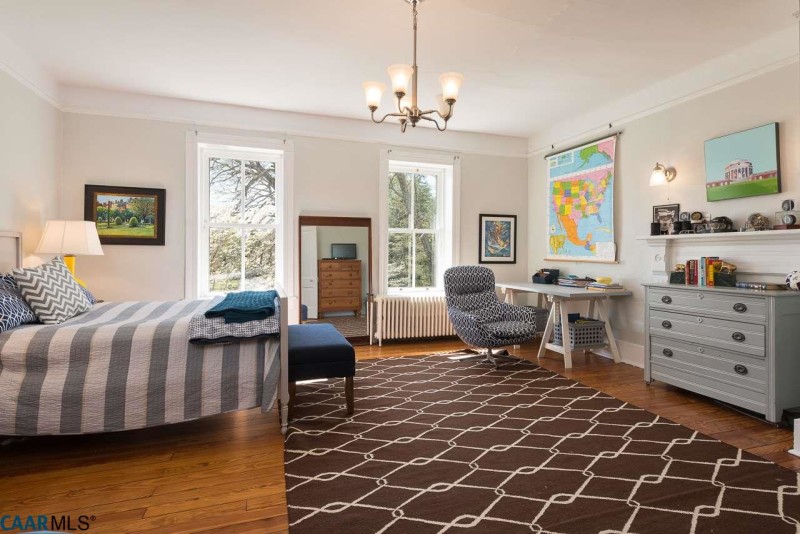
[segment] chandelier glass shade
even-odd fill
[[[362,84],[365,93],[366,103],[371,112],[372,122],[381,123],[391,117],[399,120],[401,131],[405,132],[409,123],[413,128],[421,120],[432,122],[440,132],[446,130],[448,122],[453,114],[453,108],[458,98],[460,89],[464,78],[462,74],[455,72],[445,72],[439,78],[442,92],[437,95],[438,109],[423,110],[418,107],[417,26],[417,6],[424,0],[404,0],[412,5],[413,21],[413,65],[399,64],[390,65],[387,70],[391,84],[397,111],[389,113],[380,118],[375,117],[387,85],[377,81],[369,81]]]

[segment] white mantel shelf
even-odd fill
[[[738,273],[744,275],[771,276],[783,276],[791,271],[800,269],[800,229],[745,232],[730,232],[649,236],[639,237],[635,240],[646,242],[649,248],[652,273],[656,280],[667,280],[669,272],[676,263],[703,256],[717,256],[738,266]]]
[[[646,241],[649,243],[658,243],[670,241],[684,241],[735,242],[760,241],[767,239],[778,239],[783,240],[796,239],[800,239],[800,229],[791,229],[787,230],[773,230],[742,232],[728,232],[685,234],[680,234],[636,237],[640,241]]]

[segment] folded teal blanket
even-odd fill
[[[275,301],[278,293],[274,290],[267,291],[246,291],[229,293],[221,302],[205,312],[205,317],[209,318],[218,317],[223,317],[226,323],[242,323],[257,320],[263,320],[274,315],[276,310]]]

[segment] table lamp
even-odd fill
[[[35,253],[62,255],[66,266],[81,285],[85,285],[75,274],[75,255],[104,255],[100,242],[95,223],[91,221],[72,221],[54,220],[47,222],[42,236]]]

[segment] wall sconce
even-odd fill
[[[673,181],[677,174],[675,169],[671,167],[667,168],[663,164],[657,163],[653,170],[650,179],[650,186],[658,186],[667,184]]]

